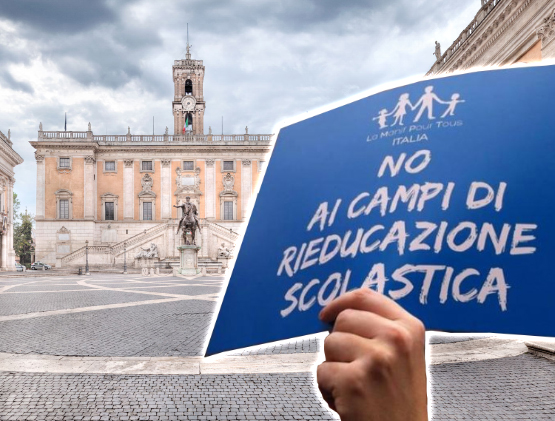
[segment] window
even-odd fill
[[[233,202],[229,201],[225,201],[224,204],[224,220],[233,220]]]
[[[102,208],[101,216],[102,220],[116,221],[119,218],[117,217],[118,211],[118,202],[119,196],[109,192],[107,192],[100,196],[101,200],[101,210]]]
[[[153,169],[153,162],[151,161],[142,161],[142,168],[141,166],[142,171],[152,171]]]
[[[150,202],[143,202],[143,220],[152,220],[152,203]]]
[[[115,161],[105,161],[105,171],[116,171],[116,168]]]
[[[114,202],[105,202],[105,220],[114,220]]]
[[[187,79],[185,83],[185,95],[192,95],[193,90],[192,87],[192,81],[189,79]]]
[[[194,171],[194,161],[183,161],[183,171]]]
[[[73,219],[72,210],[72,198],[73,194],[69,190],[61,189],[55,192],[56,200],[56,219]]]
[[[67,199],[60,199],[59,202],[59,218],[62,219],[69,219],[69,200]]]
[[[62,168],[70,168],[70,158],[59,158],[59,167]]]
[[[223,170],[226,171],[233,171],[234,169],[234,161],[223,161]]]
[[[258,168],[258,170],[259,172],[264,171],[266,165],[266,161],[259,161]]]

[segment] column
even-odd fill
[[[161,215],[160,219],[171,219],[171,159],[161,159],[161,203],[160,205],[161,209]]]
[[[94,187],[95,183],[95,170],[94,172],[96,161],[93,155],[85,157],[84,174],[84,219],[94,220],[95,212],[94,208],[95,200],[95,191]]]
[[[37,174],[36,197],[36,219],[45,219],[45,164],[44,155],[40,155],[36,153],[35,156],[37,163]]]
[[[123,192],[123,210],[124,220],[134,219],[134,202],[133,198],[134,188],[134,160],[124,160],[124,164],[123,181],[124,185]]]
[[[7,270],[8,252],[8,243],[7,239],[9,234],[5,233],[7,234],[2,235],[2,250],[1,257],[2,261],[1,264],[1,268],[3,271]]]
[[[241,183],[241,207],[242,213],[241,218],[245,219],[247,215],[249,201],[250,201],[252,190],[252,171],[251,160],[242,160]]]
[[[211,220],[215,219],[216,215],[216,203],[215,168],[215,161],[212,159],[207,159],[205,162],[205,184],[205,217],[207,220]]]

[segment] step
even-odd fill
[[[534,355],[545,358],[550,360],[555,361],[555,340],[551,341],[532,341],[524,342],[528,349],[528,352]]]

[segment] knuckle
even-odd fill
[[[420,336],[424,336],[426,331],[425,325],[424,324],[421,320],[417,318],[413,318],[413,323],[414,329],[416,334]]]
[[[355,301],[358,302],[362,302],[366,300],[372,293],[372,291],[368,288],[360,288],[350,293],[353,295]]]
[[[341,331],[345,329],[350,325],[355,313],[355,310],[351,309],[344,309],[337,317],[335,323],[335,330],[339,330]]]
[[[403,354],[410,353],[413,348],[415,341],[412,333],[402,325],[397,324],[388,330],[386,334],[386,338],[388,342],[393,348],[397,352]]]
[[[384,349],[381,349],[373,353],[367,361],[367,373],[374,379],[382,379],[390,376],[396,364],[396,360],[392,353],[388,352]]]
[[[324,353],[328,353],[335,348],[337,344],[340,344],[340,339],[339,339],[337,334],[332,332],[324,339]]]

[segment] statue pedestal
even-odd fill
[[[147,269],[154,268],[155,268],[155,262],[159,261],[159,258],[151,257],[152,258],[146,257],[140,257],[134,259],[134,267],[138,269],[149,268]]]
[[[192,276],[196,275],[200,272],[198,268],[198,252],[201,247],[194,245],[183,245],[177,247],[180,253],[180,267],[177,273],[187,276]]]
[[[229,257],[218,257],[218,259],[217,260],[222,263],[222,269],[227,269],[229,265],[228,266]]]

